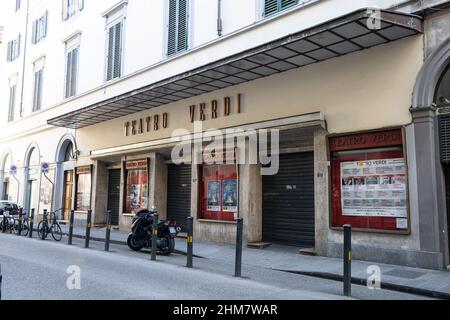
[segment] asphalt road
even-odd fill
[[[44,241],[0,233],[0,260],[3,277],[2,298],[6,300],[75,300],[86,299],[90,300],[105,299],[121,300],[126,299],[177,300],[181,299],[198,300],[250,300],[305,299],[309,300],[320,299],[342,299],[342,284],[338,282],[291,274],[255,267],[244,266],[242,279],[233,278],[234,268],[233,261],[227,263],[204,259],[194,259],[195,269],[185,269],[186,257],[176,254],[169,257],[158,257],[156,262],[150,260],[150,254],[146,252],[135,253],[120,245],[111,245],[111,252],[103,252],[103,243],[91,242],[91,249],[84,249],[82,240],[74,239],[74,246],[68,246],[65,239],[60,244],[50,240]],[[361,286],[353,286],[353,297],[357,299],[422,299],[422,297],[383,290],[370,290]]]

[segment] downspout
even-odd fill
[[[23,60],[22,71],[21,91],[20,104],[20,117],[23,118],[23,101],[24,93],[25,73],[26,64],[27,46],[28,27],[29,17],[29,10],[30,0],[27,0],[26,17],[26,22],[24,40]]]
[[[222,35],[223,28],[222,23],[222,1],[220,0],[218,0],[218,5],[217,22],[217,33],[220,38]]]

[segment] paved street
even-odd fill
[[[135,253],[120,245],[111,245],[111,252],[103,252],[103,243],[91,242],[91,249],[87,250],[83,248],[83,240],[74,239],[74,246],[67,246],[64,242],[56,243],[51,240],[44,241],[19,237],[7,234],[0,234],[0,262],[2,266],[3,279],[2,294],[4,299],[162,299],[253,299],[342,299],[341,292],[342,284],[338,282],[297,275],[246,265],[243,270],[244,279],[237,279],[232,276],[234,269],[233,261],[228,262],[212,259],[195,259],[195,270],[184,268],[185,256],[177,254],[169,257],[158,257],[158,262],[151,262],[149,252]],[[370,290],[362,286],[353,286],[353,297],[357,299],[421,299],[423,297],[383,290]],[[65,284],[70,276],[67,272],[69,266],[78,266],[81,271],[81,290],[69,290]]]

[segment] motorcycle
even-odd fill
[[[152,248],[153,221],[155,212],[157,211],[144,209],[136,213],[132,223],[131,233],[128,235],[127,244],[130,249],[134,251],[139,251],[144,248]],[[167,220],[165,221],[160,221],[158,225],[157,238],[157,248],[162,255],[169,255],[175,251],[175,238],[181,230],[181,227],[176,227],[176,220]]]

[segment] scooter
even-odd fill
[[[127,244],[130,249],[134,251],[139,251],[144,248],[151,248],[152,246],[153,220],[157,210],[149,210],[145,209],[136,213],[132,223],[131,233],[128,235]],[[157,240],[157,248],[160,254],[165,255],[169,255],[175,251],[175,239],[182,228],[176,226],[176,220],[167,220],[165,221],[160,221],[158,225]]]

